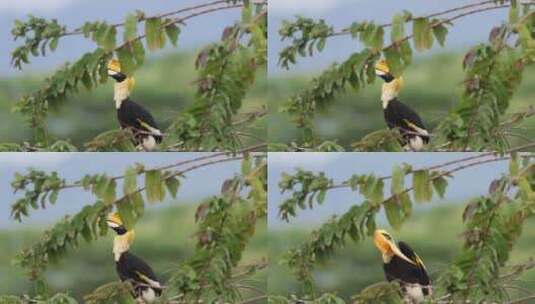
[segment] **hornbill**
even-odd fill
[[[382,254],[384,272],[388,281],[397,281],[400,285],[405,303],[419,303],[423,301],[425,297],[432,293],[432,285],[425,266],[419,256],[405,243],[401,241],[396,245],[395,241],[389,233],[383,230],[376,230],[374,234],[374,241],[375,245]]]
[[[113,78],[116,82],[114,86],[114,99],[117,112],[117,117],[122,129],[130,128],[134,135],[134,143],[137,147],[146,151],[151,151],[155,149],[156,145],[162,141],[162,135],[152,115],[144,108],[130,99],[129,95],[134,86],[135,82],[134,78],[128,76],[121,72],[121,67],[118,60],[113,59],[108,62],[108,75]]]
[[[117,235],[114,239],[113,248],[114,258],[116,265],[116,270],[122,282],[129,281],[133,287],[133,296],[138,303],[151,303],[155,301],[156,297],[160,296],[162,292],[162,286],[151,267],[140,258],[133,254],[129,250],[134,238],[134,230],[127,230],[117,212],[113,213],[108,216],[107,223],[109,227],[115,231]]]
[[[399,101],[398,96],[400,90],[403,85],[403,77],[395,78],[391,73],[386,61],[383,59],[377,62],[375,66],[376,75],[382,78],[385,82],[382,86],[382,91],[381,98],[385,121],[390,129],[398,128],[403,138],[403,144],[405,149],[414,151],[418,151],[422,149],[424,144],[429,143],[429,134],[419,115],[408,106]]]

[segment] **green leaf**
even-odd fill
[[[393,195],[399,193],[401,193],[404,189],[404,185],[405,173],[402,167],[400,166],[395,166],[393,169],[392,175],[391,186],[391,194]]]
[[[392,21],[391,34],[391,42],[394,43],[399,41],[405,37],[404,25],[405,21],[405,14],[397,14],[393,17]]]
[[[127,17],[125,21],[124,28],[124,40],[125,42],[130,41],[136,38],[137,32],[137,25],[138,19],[136,14],[132,13],[127,16]]]
[[[137,191],[137,171],[135,167],[129,167],[125,172],[124,176],[123,191],[124,195],[127,195],[136,191]]]
[[[165,180],[165,183],[168,190],[172,197],[176,199],[177,193],[180,186],[180,180],[176,177],[170,177]]]
[[[161,18],[148,18],[145,23],[145,30],[147,45],[149,49],[153,51],[163,48],[165,45],[165,36],[163,32]]]
[[[516,0],[511,0],[511,4],[509,12],[509,23],[512,25],[517,23],[519,19],[519,11],[518,7],[517,2]]]
[[[132,43],[133,52],[135,60],[138,66],[142,65],[144,61],[145,55],[145,50],[142,42],[138,40],[137,40]]]
[[[413,20],[413,32],[414,42],[416,50],[420,51],[424,51],[431,48],[433,43],[433,38],[429,24],[429,20],[426,18],[417,18]]]
[[[180,29],[175,23],[168,25],[165,29],[167,36],[171,42],[175,47],[177,46],[178,38],[180,33]]]
[[[404,41],[401,45],[400,47],[400,51],[401,57],[405,64],[406,65],[410,65],[412,61],[412,49],[409,42],[408,41]]]
[[[434,188],[436,193],[438,194],[440,198],[444,198],[445,191],[447,187],[448,183],[445,177],[440,176],[442,177],[437,177],[433,179],[432,184],[433,182],[433,188]]]
[[[421,203],[430,201],[432,198],[432,190],[429,178],[429,172],[426,170],[418,170],[413,173],[413,181],[414,195],[415,201]]]
[[[56,37],[52,39],[50,43],[49,47],[51,51],[55,51],[57,47],[59,40],[59,39],[60,38]]]
[[[132,75],[136,68],[136,64],[135,64],[132,52],[132,49],[130,44],[126,44],[117,50],[116,53],[121,65],[121,70],[124,74],[128,75]]]
[[[135,218],[133,210],[133,206],[130,204],[130,200],[128,199],[123,199],[116,204],[119,215],[124,225],[127,230],[131,230],[133,227],[135,223]]]
[[[247,154],[242,161],[241,166],[241,174],[244,176],[248,176],[251,171],[251,162],[250,155]]]
[[[116,44],[116,37],[117,31],[116,33],[116,28],[112,26],[108,26],[104,32],[99,42],[99,46],[103,48],[103,49],[107,51],[111,51],[115,48]]]
[[[384,203],[384,206],[387,219],[390,224],[395,230],[399,230],[403,221],[399,206],[394,199],[390,199]]]
[[[115,180],[111,179],[109,179],[107,184],[106,189],[101,198],[106,203],[111,203],[115,201],[116,199],[116,184]]]
[[[443,24],[439,24],[441,25],[434,26],[433,29],[433,33],[440,46],[444,47],[444,44],[448,30]]]
[[[404,67],[404,65],[401,60],[401,55],[397,46],[394,46],[387,49],[383,52],[391,73],[396,77],[398,77],[402,74]]]
[[[57,190],[53,190],[48,198],[48,199],[50,203],[51,204],[55,204],[57,200],[59,191],[56,189]]]
[[[150,203],[158,202],[164,200],[165,192],[163,188],[161,176],[161,172],[158,170],[150,170],[145,173],[145,183],[147,199]]]
[[[325,190],[321,190],[320,192],[319,190],[318,196],[317,194],[316,200],[318,204],[322,204],[324,202],[326,195],[327,191]]]

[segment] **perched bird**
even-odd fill
[[[408,106],[399,101],[398,96],[400,90],[403,85],[403,77],[396,78],[390,73],[390,69],[383,58],[375,66],[376,75],[382,78],[385,82],[382,87],[382,93],[381,98],[385,121],[390,129],[398,128],[404,140],[403,144],[407,150],[418,151],[422,149],[424,144],[429,143],[429,134],[419,115]]]
[[[152,115],[144,108],[130,99],[129,95],[134,86],[135,82],[134,78],[128,76],[121,72],[121,67],[118,60],[113,59],[108,62],[108,75],[113,78],[116,82],[114,86],[114,99],[117,112],[117,117],[119,121],[121,128],[130,128],[134,135],[134,144],[146,151],[150,151],[154,150],[157,144],[161,142],[162,138],[162,134]]]
[[[133,287],[133,296],[138,303],[151,303],[155,301],[156,297],[160,296],[162,292],[162,286],[151,267],[141,259],[135,255],[129,252],[130,247],[134,239],[134,230],[126,230],[118,213],[111,213],[107,220],[108,226],[118,234],[114,239],[113,248],[114,258],[116,265],[116,270],[122,282],[129,281]]]
[[[432,286],[424,264],[417,254],[405,243],[400,241],[397,245],[389,233],[383,230],[376,230],[374,234],[374,241],[375,245],[382,254],[384,272],[388,281],[397,281],[400,285],[405,303],[419,303],[423,301],[425,297],[432,293]]]

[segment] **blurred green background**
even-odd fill
[[[147,108],[154,116],[161,129],[165,130],[178,115],[182,111],[188,108],[194,101],[196,90],[195,82],[197,74],[194,68],[194,62],[197,51],[192,52],[179,52],[153,57],[141,68],[135,73],[136,85],[131,95],[132,99]],[[82,89],[79,94],[69,97],[65,104],[58,109],[51,111],[48,118],[48,125],[51,136],[61,139],[66,139],[80,148],[88,141],[103,132],[119,128],[113,98],[113,81],[108,81],[106,84],[92,91]],[[20,96],[33,92],[42,86],[44,78],[49,75],[35,72],[7,78],[0,78],[0,120],[3,126],[10,126],[0,129],[0,142],[14,142],[18,143],[31,140],[33,134],[21,114],[12,112],[12,108]],[[257,82],[244,101],[242,112],[248,112],[259,111],[266,103],[266,98],[264,93],[266,88],[265,71],[260,70],[257,74]],[[257,120],[249,132],[258,137],[265,138],[266,118]],[[249,144],[250,139],[244,137],[244,145]]]
[[[462,84],[464,77],[462,66],[463,54],[454,52],[448,53],[439,53],[435,52],[434,55],[419,57],[404,73],[405,86],[401,89],[400,100],[413,108],[419,113],[427,127],[432,130],[457,103],[462,92]],[[377,130],[386,128],[380,102],[380,89],[382,82],[379,78],[373,85],[369,86],[357,93],[351,89],[347,90],[345,94],[339,94],[334,103],[325,109],[321,109],[316,118],[316,131],[323,140],[335,140],[349,150],[351,143],[359,140],[365,135]],[[320,71],[315,70],[306,72],[299,72],[277,73],[269,79],[269,99],[270,123],[268,129],[269,142],[283,143],[298,140],[301,134],[286,113],[281,113],[280,108],[291,96],[305,88]],[[531,67],[525,70],[523,82],[512,99],[508,114],[527,110],[528,106],[533,105],[535,100],[535,67]],[[521,130],[513,130],[512,132],[533,140],[535,136],[535,118],[531,117],[521,124]],[[515,145],[526,142],[524,138],[514,137],[510,142]]]
[[[461,224],[463,208],[454,202],[446,202],[440,206],[435,205],[431,208],[418,212],[407,221],[400,231],[394,231],[390,227],[386,227],[391,233],[396,241],[405,240],[418,254],[423,260],[432,278],[436,279],[439,273],[445,270],[459,250],[461,235],[464,228]],[[316,268],[314,274],[318,288],[318,293],[325,292],[331,292],[339,295],[348,300],[364,288],[374,283],[384,280],[381,257],[370,238],[358,244],[349,240],[346,248],[338,252],[330,260]],[[318,227],[288,226],[292,228],[270,230],[269,241],[269,258],[271,262],[268,275],[268,289],[271,294],[284,295],[299,293],[301,286],[285,265],[278,263],[287,250],[297,246],[309,237],[310,231]],[[524,226],[522,237],[518,241],[512,253],[510,264],[526,262],[535,250],[535,219],[529,219]],[[533,291],[535,284],[535,269],[527,272],[521,277],[521,281],[510,284],[518,287]],[[519,296],[524,294],[518,290],[511,290],[513,295]]]
[[[175,266],[189,258],[194,253],[196,225],[194,221],[195,205],[179,203],[179,207],[168,207],[149,212],[139,221],[135,228],[136,238],[131,250],[149,263],[162,280],[166,280]],[[107,236],[90,244],[83,242],[79,248],[71,250],[67,258],[50,268],[46,273],[46,279],[53,291],[65,291],[79,299],[103,284],[118,280],[112,252],[113,233],[111,229]],[[25,230],[8,229],[0,231],[0,294],[18,295],[32,290],[32,286],[25,275],[24,270],[12,264],[13,259],[21,249],[29,247],[38,240],[44,227],[33,227]],[[240,265],[244,265],[256,263],[266,256],[267,246],[266,221],[258,221],[256,232],[244,254]],[[262,290],[266,288],[266,271],[260,271],[252,278],[256,282],[246,284],[255,286]],[[243,292],[247,296],[258,295],[254,293]]]

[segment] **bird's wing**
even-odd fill
[[[412,249],[409,245],[404,242],[400,241],[398,244],[398,246],[401,252],[415,263],[418,268],[419,269],[422,276],[421,277],[420,284],[426,285],[430,285],[430,280],[425,266],[423,262],[419,256]]]
[[[127,267],[133,278],[136,278],[136,281],[155,287],[160,287],[159,281],[151,267],[145,262],[140,258],[129,252],[127,262]]]
[[[421,118],[414,110],[397,99],[390,102],[389,107],[392,107],[391,111],[396,114],[398,122],[404,124],[410,123],[418,129],[427,130]],[[411,129],[417,130],[410,126],[406,126]]]
[[[129,99],[122,103],[124,106],[125,116],[128,117],[126,123],[134,127],[148,130],[144,124],[150,126],[151,128],[158,129],[158,126],[153,117],[145,108],[140,105]]]

